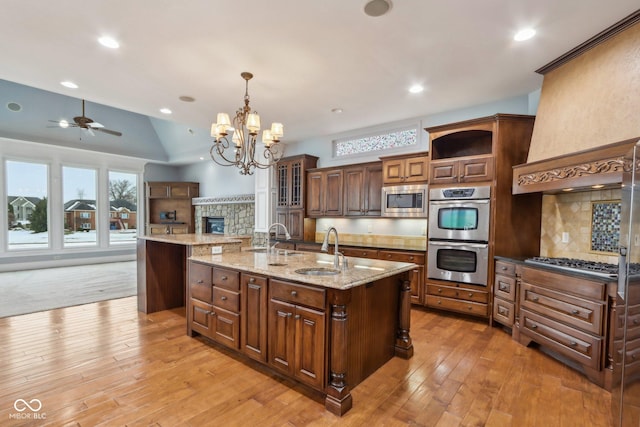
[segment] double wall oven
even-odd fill
[[[428,278],[487,286],[489,261],[488,256],[489,252],[490,186],[478,186],[476,187],[440,188],[429,190],[428,255]]]

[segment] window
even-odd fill
[[[129,218],[129,214],[127,213],[121,213],[120,218],[123,219],[127,219]]]
[[[98,172],[94,169],[80,168],[64,166],[62,170],[63,192],[64,247],[93,246],[97,246],[97,222],[94,227],[91,222],[79,221],[90,219],[94,216],[91,211],[97,211],[96,193],[97,183],[96,177]]]
[[[116,213],[111,219],[109,226],[109,241],[111,245],[135,243],[136,239],[137,209],[137,174],[109,171],[109,195],[110,211]],[[129,213],[118,217],[117,212],[125,208]]]
[[[6,192],[8,199],[8,218],[7,249],[36,249],[49,247],[48,193],[48,168],[46,164],[15,161],[6,161]]]
[[[366,136],[358,138],[352,138],[334,141],[334,157],[339,157],[357,155],[372,152],[412,146],[417,144],[417,127],[408,128],[396,130],[379,134]]]

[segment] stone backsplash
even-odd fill
[[[412,236],[390,235],[362,234],[357,234],[339,233],[339,245],[349,245],[367,247],[411,250],[426,251],[427,241],[426,236]],[[316,243],[322,243],[326,233],[324,232],[316,232]],[[329,241],[333,244],[335,234],[331,233]]]
[[[613,189],[611,190],[599,190],[551,195],[544,195],[542,205],[541,244],[540,255],[550,257],[565,257],[617,264],[617,255],[593,251],[591,249],[592,211],[592,202],[603,201],[619,201],[621,197],[621,189]],[[563,233],[568,233],[568,242],[562,242]]]

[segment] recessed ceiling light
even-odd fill
[[[8,103],[7,104],[7,109],[13,112],[17,112],[21,111],[22,107],[21,105],[15,102],[10,102]]]
[[[190,96],[180,96],[179,99],[180,100],[184,102],[194,102],[195,100],[195,98]]]
[[[337,114],[339,114],[343,112],[343,109],[341,108],[335,108],[331,109],[331,112]]]
[[[69,125],[68,121],[67,121],[63,119],[59,122],[59,126],[62,128],[68,128],[69,126]]]
[[[415,84],[409,88],[409,92],[415,94],[420,93],[424,91],[424,87],[423,86],[419,84]]]
[[[69,81],[61,81],[63,82],[59,83],[65,87],[72,89],[77,89],[78,87],[78,85],[73,82]]]
[[[172,114],[172,111],[168,108],[161,108],[160,111],[161,113],[165,114],[169,115],[167,114]]]
[[[204,157],[199,157],[200,160],[204,160]]]
[[[120,46],[119,42],[113,38],[108,36],[103,36],[98,39],[98,40],[100,44],[108,48],[115,49],[119,48]]]
[[[530,28],[526,28],[519,31],[514,35],[514,40],[517,41],[524,41],[530,39],[535,36],[536,32],[534,29]]]
[[[391,8],[391,4],[390,0],[370,0],[365,4],[364,9],[365,14],[372,17],[378,17],[383,15],[387,13]]]

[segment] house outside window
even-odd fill
[[[91,223],[82,223],[81,226],[82,229],[85,230],[90,230],[91,228]]]
[[[120,218],[123,219],[127,219],[129,218],[129,214],[127,213],[121,213]]]
[[[80,214],[80,218],[85,219],[90,219],[91,217],[91,213],[89,212],[81,212]]]

